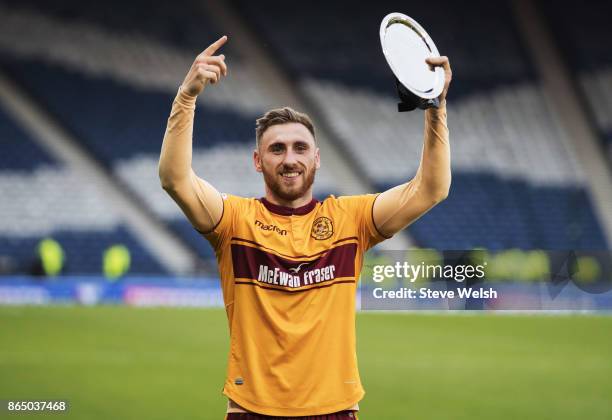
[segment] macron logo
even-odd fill
[[[263,230],[268,231],[273,231],[277,233],[282,236],[286,236],[288,232],[284,229],[280,229],[278,226],[271,224],[267,225],[258,220],[255,221],[255,226],[256,226]]]

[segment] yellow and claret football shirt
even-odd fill
[[[249,411],[274,416],[304,416],[330,413],[350,408],[364,396],[357,366],[355,328],[355,293],[365,251],[385,238],[377,231],[372,218],[372,208],[376,195],[365,195],[338,197],[331,196],[321,202],[314,200],[302,207],[293,209],[276,205],[264,199],[244,198],[223,194],[224,208],[222,218],[212,232],[205,235],[216,251],[230,333],[230,345],[227,375],[223,391],[231,400]]]

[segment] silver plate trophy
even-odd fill
[[[445,76],[442,68],[438,67],[432,71],[424,60],[429,57],[438,57],[439,53],[432,39],[422,27],[413,19],[403,13],[390,13],[382,20],[380,28],[380,38],[384,56],[396,78],[398,93],[402,102],[397,106],[400,112],[412,110],[416,108],[425,109],[440,106],[437,98],[441,93],[444,87]]]

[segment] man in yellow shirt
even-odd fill
[[[162,186],[178,204],[196,229],[209,240],[216,253],[230,332],[230,351],[223,393],[228,397],[227,419],[261,419],[271,416],[283,418],[304,417],[311,419],[354,419],[364,393],[357,368],[355,328],[355,294],[364,254],[370,248],[407,226],[447,196],[451,179],[445,99],[451,77],[450,65],[446,57],[428,59],[429,66],[445,68],[446,81],[439,108],[426,110],[424,143],[420,167],[412,180],[382,193],[340,197],[331,196],[320,202],[312,198],[312,186],[320,161],[313,124],[308,116],[286,107],[269,111],[256,122],[257,145],[253,155],[255,170],[263,174],[266,196],[259,199],[222,194],[194,173],[191,167],[193,121],[196,98],[210,84],[219,83],[227,74],[225,55],[214,55],[228,39],[224,36],[198,55],[184,80],[174,101],[162,147],[159,170]]]

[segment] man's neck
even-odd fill
[[[306,205],[310,203],[313,199],[312,190],[310,190],[300,197],[294,200],[284,200],[275,195],[272,191],[266,190],[266,200],[273,204],[280,206],[291,208],[298,208]]]

